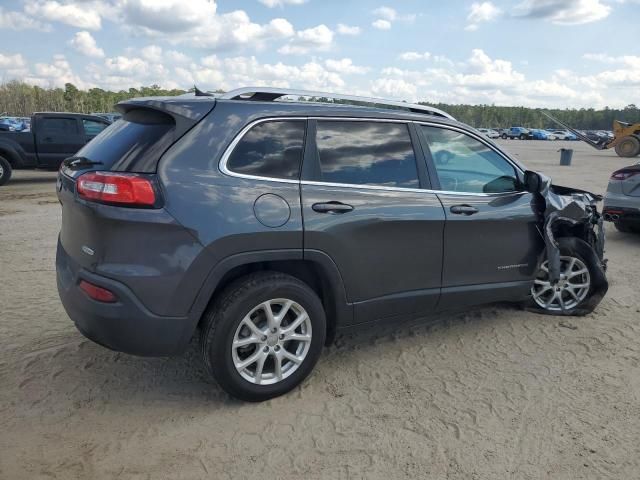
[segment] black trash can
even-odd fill
[[[562,148],[558,151],[561,153],[560,161],[560,165],[564,166],[568,166],[571,165],[572,157],[573,153],[573,149],[568,149]]]

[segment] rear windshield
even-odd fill
[[[174,122],[170,116],[155,111],[138,109],[128,112],[124,117],[110,125],[79,151],[75,156],[84,157],[94,162],[101,162],[100,169],[104,170],[149,173],[155,172],[160,157],[173,141]]]

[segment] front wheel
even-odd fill
[[[12,168],[10,164],[4,157],[0,156],[0,186],[5,185],[10,179],[12,175]]]
[[[502,134],[501,138],[505,140],[508,138],[507,134]]]
[[[519,137],[520,140],[524,140],[526,139],[526,135],[523,134],[522,133]]]
[[[548,261],[544,260],[540,266],[531,289],[531,296],[526,305],[529,309],[542,313],[557,315],[572,315],[581,316],[592,312],[602,299],[607,290],[608,285],[603,268],[593,249],[585,242],[576,238],[562,238],[558,241],[560,249],[560,278],[556,283],[550,282]]]
[[[232,396],[247,401],[263,401],[284,394],[299,385],[310,373],[319,359],[326,335],[326,320],[322,303],[314,291],[297,278],[277,272],[260,272],[240,278],[225,289],[206,313],[201,334],[202,353],[207,368],[223,389]]]

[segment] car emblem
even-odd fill
[[[87,246],[83,245],[81,248],[84,253],[88,255],[93,256],[94,254],[94,250]]]

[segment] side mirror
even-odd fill
[[[543,181],[541,175],[533,171],[527,170],[524,174],[524,187],[527,192],[533,193],[537,193],[541,191],[543,185]]]

